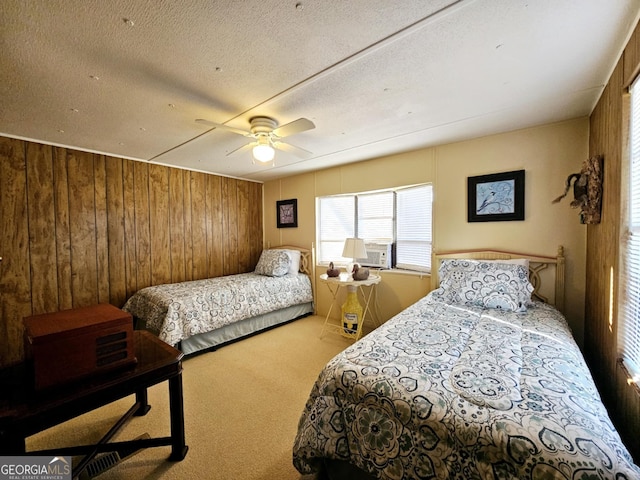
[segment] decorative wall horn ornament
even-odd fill
[[[600,223],[601,217],[601,208],[603,184],[603,157],[600,155],[596,155],[584,161],[580,172],[569,175],[566,180],[566,187],[564,193],[555,199],[552,203],[558,203],[566,196],[573,183],[573,194],[574,198],[569,205],[573,208],[580,208],[581,212],[581,223],[588,224],[596,224]]]

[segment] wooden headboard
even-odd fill
[[[477,250],[442,252],[434,254],[434,262],[432,270],[432,289],[438,288],[439,284],[438,272],[441,260],[446,259],[504,260],[511,259],[527,259],[529,263],[529,279],[534,288],[533,296],[542,301],[553,305],[564,314],[565,292],[565,260],[563,247],[559,245],[556,257],[532,255],[514,252],[491,250]],[[549,295],[543,293],[552,289],[543,287],[543,272],[548,269],[552,270],[551,274],[554,278],[553,298]]]

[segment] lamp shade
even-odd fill
[[[364,242],[364,240],[359,238],[346,238],[344,246],[342,256],[346,258],[356,259],[359,258],[366,258],[367,254]]]
[[[265,145],[259,144],[261,145],[256,145],[253,149],[253,156],[255,160],[265,163],[273,160],[275,152],[273,148],[269,145]]]

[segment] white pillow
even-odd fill
[[[296,275],[299,273],[300,267],[301,252],[299,250],[287,249],[282,249],[282,251],[286,252],[289,257],[290,261],[289,265],[288,274]]]
[[[277,277],[286,275],[289,271],[290,257],[284,250],[270,249],[272,250],[263,250],[257,265],[254,271],[254,273],[267,276]]]

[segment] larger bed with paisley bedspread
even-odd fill
[[[607,415],[584,359],[560,310],[537,299],[525,264],[488,262],[491,255],[474,260],[445,258],[440,265],[440,287],[332,359],[319,375],[301,416],[293,453],[294,466],[303,474],[325,470],[330,478],[423,479],[638,479],[640,474]],[[530,258],[545,264],[557,264],[558,259]],[[532,266],[534,284],[539,281],[537,266]],[[563,295],[556,291],[557,302]]]
[[[212,348],[314,312],[313,302],[311,254],[309,250],[292,247],[279,247],[263,251],[254,272],[147,287],[135,293],[126,303],[123,308],[166,343],[178,347],[186,354]]]

